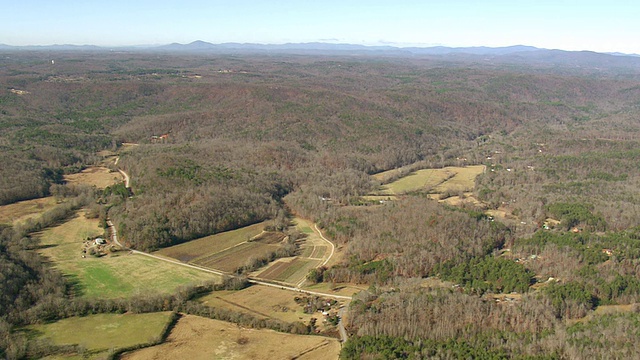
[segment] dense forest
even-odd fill
[[[135,306],[134,301],[88,304],[74,300],[67,281],[33,252],[38,245],[29,234],[61,220],[79,207],[89,206],[103,219],[108,215],[117,224],[120,236],[131,248],[149,251],[272,218],[284,225],[292,214],[315,221],[346,254],[340,264],[316,270],[309,278],[317,282],[367,284],[370,289],[355,296],[348,313],[350,338],[343,348],[342,358],[515,358],[530,359],[631,358],[640,356],[637,348],[640,250],[640,151],[640,75],[634,67],[603,69],[592,67],[524,65],[439,56],[414,57],[251,55],[178,55],[165,53],[39,52],[13,51],[0,58],[0,150],[4,156],[0,174],[0,206],[53,194],[67,199],[51,213],[20,228],[2,224],[0,243],[0,346],[5,356],[19,357],[37,353],[12,331],[18,325],[90,312],[125,311]],[[486,171],[477,178],[473,197],[479,201],[451,207],[430,199],[420,190],[381,204],[362,200],[382,185],[370,175],[401,167],[413,170],[451,165],[486,165]],[[99,162],[103,150],[119,153],[118,167],[131,174],[131,191],[66,188],[62,177]],[[198,313],[208,312],[179,293],[169,303],[176,309]],[[166,310],[164,298],[140,300],[139,311]],[[309,332],[298,324],[261,324],[257,325],[300,333]],[[632,311],[596,316],[594,309],[627,305]],[[487,209],[505,213],[502,219],[487,215]],[[206,314],[218,318],[232,318],[232,314]]]

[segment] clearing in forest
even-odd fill
[[[94,186],[100,189],[103,189],[109,186],[123,181],[123,177],[118,171],[112,172],[109,168],[103,167],[90,167],[83,170],[80,173],[65,175],[64,180],[70,184],[84,184]]]
[[[195,359],[234,359],[238,360],[271,359],[292,359],[307,360],[338,359],[340,350],[340,343],[337,339],[308,335],[295,335],[276,332],[272,330],[260,330],[243,328],[231,323],[189,315],[185,315],[179,320],[164,344],[124,354],[121,359],[130,360]]]
[[[216,275],[140,255],[134,255],[124,251],[119,251],[100,257],[88,255],[83,259],[82,244],[86,238],[102,235],[104,230],[99,227],[98,219],[87,219],[81,214],[57,226],[47,229],[37,234],[40,241],[40,253],[51,261],[56,268],[67,277],[72,284],[77,295],[92,298],[114,298],[139,294],[156,293],[172,293],[179,287],[189,285],[195,285],[210,281],[221,281]]]
[[[259,318],[269,318],[278,319],[287,322],[291,322],[300,321],[306,324],[313,317],[319,318],[318,314],[307,314],[303,312],[303,307],[295,302],[294,298],[299,295],[298,293],[267,286],[253,285],[244,289],[236,291],[215,291],[208,295],[200,298],[199,301],[204,304],[216,308],[221,308],[243,313],[246,313]]]
[[[88,353],[94,355],[102,352],[104,356],[108,350],[147,344],[159,339],[171,320],[171,312],[156,312],[158,313],[135,314],[100,314],[81,317],[72,317],[51,323],[27,326],[23,330],[41,340],[48,340],[55,345],[80,345],[86,348]]]
[[[30,218],[34,218],[49,210],[53,209],[57,203],[55,197],[44,197],[46,198],[41,198],[17,202],[16,203],[0,206],[0,224],[5,224],[12,225],[26,220]]]
[[[473,191],[475,184],[475,178],[484,171],[485,167],[482,165],[459,167],[447,167],[439,169],[425,169],[416,171],[408,175],[383,186],[376,196],[385,196],[405,194],[410,192],[419,191],[444,194],[454,192],[464,192]]]
[[[208,257],[232,248],[248,241],[262,232],[267,222],[262,222],[234,230],[224,232],[197,239],[181,244],[158,250],[155,254],[173,258],[186,263],[198,258]]]

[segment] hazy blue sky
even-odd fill
[[[616,51],[640,54],[640,2],[636,0],[553,0],[477,0],[369,1],[329,0],[310,1],[270,0],[188,0],[178,1],[148,0],[0,0],[0,43],[15,45],[92,44],[105,46],[180,43],[202,40],[215,43],[230,42],[274,43],[322,41],[370,45],[423,46],[443,45],[450,46],[504,46],[520,44],[570,50]]]

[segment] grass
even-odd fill
[[[423,190],[429,190],[436,186],[455,174],[453,171],[442,169],[423,169],[410,174],[382,187],[381,195],[387,195],[402,194],[414,191]]]
[[[353,296],[358,293],[362,291],[367,290],[369,286],[365,284],[339,283],[320,283],[308,285],[303,287],[306,290],[314,291],[323,293],[339,295],[344,296]]]
[[[156,254],[165,256],[185,262],[189,262],[205,254],[213,254],[218,253],[244,242],[261,233],[266,223],[258,223],[246,227],[209,236],[184,243],[160,250]]]
[[[93,219],[87,219],[80,215],[76,217],[60,225],[46,230],[38,234],[41,247],[38,251],[44,256],[48,258],[55,267],[65,275],[74,286],[77,295],[92,298],[114,298],[147,293],[171,293],[181,286],[221,280],[215,275],[188,268],[140,255],[130,255],[124,252],[120,252],[99,258],[89,256],[81,258],[81,246],[84,239],[102,234],[103,230],[98,225],[98,221]]]
[[[56,345],[72,345],[76,344],[85,347],[88,352],[93,353],[105,352],[113,348],[120,348],[153,342],[161,336],[171,318],[171,312],[157,312],[159,313],[136,314],[101,314],[82,317],[73,317],[46,324],[34,325],[27,326],[22,330],[39,339],[47,339]]]
[[[27,219],[36,217],[56,206],[56,199],[53,197],[46,197],[37,199],[23,201],[7,205],[0,206],[0,224],[6,224],[10,225],[25,221]]]
[[[464,192],[473,191],[475,184],[475,178],[483,172],[485,168],[483,165],[478,165],[474,166],[445,168],[446,169],[453,169],[456,175],[434,188],[434,191],[439,193],[454,192]]]
[[[419,170],[397,180],[383,186],[377,195],[373,195],[378,197],[404,194],[416,191],[426,191],[438,193],[468,191],[472,191],[475,185],[475,178],[484,171],[484,165],[475,165],[477,166],[457,167],[447,167],[440,169],[427,169]],[[388,175],[382,173],[375,176],[377,178],[383,178]]]
[[[95,186],[100,189],[102,189],[119,182],[123,181],[122,175],[118,172],[111,172],[107,167],[90,167],[78,173],[66,175],[64,177],[65,181],[70,184],[83,184]]]
[[[340,351],[340,344],[337,339],[307,335],[296,335],[280,333],[270,330],[259,330],[242,328],[230,323],[188,315],[180,319],[170,334],[166,343],[126,354],[121,358],[125,360],[168,359],[228,359],[243,360],[266,359],[305,359],[309,360],[332,359],[337,359]]]
[[[200,303],[218,308],[222,308],[249,314],[263,318],[273,318],[288,322],[301,321],[307,324],[314,314],[305,314],[302,307],[295,302],[294,298],[298,294],[288,291],[266,286],[253,285],[249,287],[238,291],[216,291],[199,299]]]

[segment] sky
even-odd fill
[[[552,49],[633,53],[640,54],[640,2],[636,0],[536,0],[423,0],[369,1],[355,0],[186,0],[178,1],[154,0],[0,0],[0,43],[11,45],[42,45],[63,44],[111,46],[156,45],[174,43],[189,43],[196,40],[218,43],[230,42],[272,44],[311,42],[345,43],[366,45],[419,46],[449,46],[453,47],[526,45]]]

